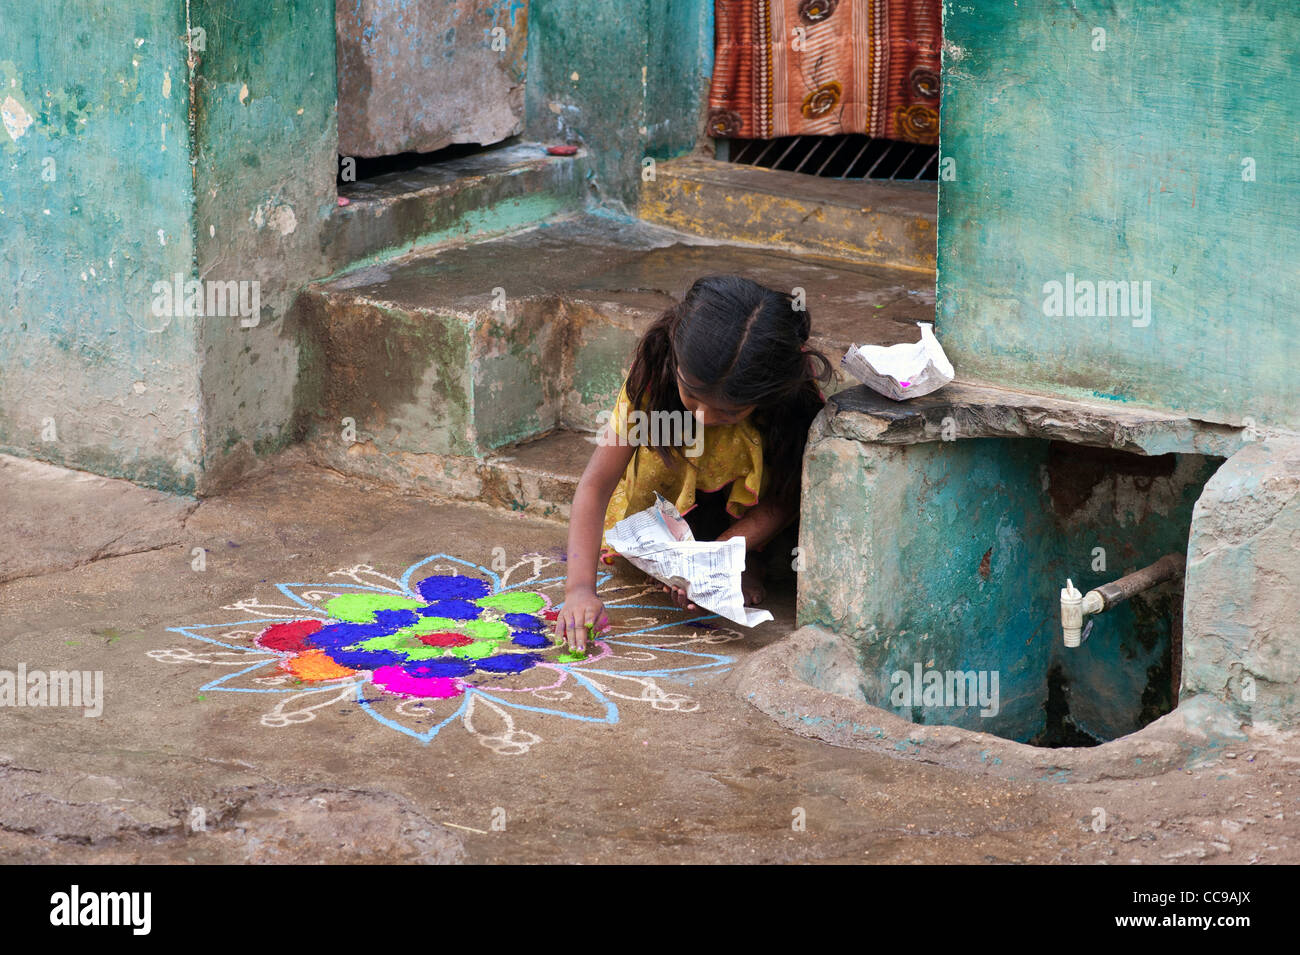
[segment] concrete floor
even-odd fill
[[[168,628],[228,623],[279,613],[262,605],[287,602],[275,584],[344,581],[329,572],[364,564],[392,577],[430,554],[445,553],[486,566],[501,547],[509,564],[537,554],[541,579],[562,572],[563,525],[466,505],[443,505],[357,482],[322,469],[283,461],[227,496],[192,505],[112,482],[7,459],[0,510],[14,518],[0,551],[0,668],[102,670],[106,689],[102,717],[59,708],[0,708],[0,858],[8,862],[367,861],[442,862],[1299,862],[1300,752],[1293,741],[1258,734],[1229,759],[1151,779],[1072,785],[1014,782],[817,743],[782,728],[734,694],[747,657],[794,626],[790,590],[768,599],[777,621],[747,632],[701,628],[629,577],[610,581],[610,599],[654,608],[611,613],[621,644],[601,681],[617,696],[618,722],[590,722],[539,712],[558,703],[511,709],[516,755],[503,751],[501,709],[476,710],[473,731],[454,719],[427,743],[382,723],[353,698],[314,697],[303,721],[274,727],[262,719],[289,695],[199,689],[269,654],[194,657],[218,649]],[[691,657],[701,668],[673,674],[664,654],[677,650],[732,660]],[[379,703],[372,708],[419,731],[430,724]],[[571,712],[590,715],[600,708],[574,695]],[[193,570],[194,548],[206,548],[206,569]],[[1098,807],[1105,809],[1106,828],[1094,832]],[[558,583],[538,587],[558,600]]]

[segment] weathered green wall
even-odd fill
[[[592,174],[598,200],[633,207],[640,185],[644,157],[666,158],[689,151],[694,146],[712,69],[713,0],[642,0],[612,5],[570,0],[531,0],[529,7],[527,119],[528,135],[546,142],[580,141],[592,149]]]
[[[334,0],[286,0],[269,5],[259,0],[190,0],[191,23],[206,30],[206,48],[196,69],[196,218],[198,269],[203,278],[260,282],[260,322],[253,328],[242,327],[238,318],[207,317],[203,324],[202,383],[205,414],[204,485],[215,488],[250,462],[253,457],[288,442],[299,356],[295,329],[284,319],[298,291],[307,282],[330,272],[324,240],[327,219],[336,209]]]
[[[194,489],[200,453],[198,324],[193,319],[153,315],[153,283],[192,274],[194,251],[189,210],[192,202],[183,8],[179,0],[139,0],[130,4],[105,4],[91,0],[55,0],[39,4],[0,4],[0,105],[8,118],[0,136],[0,449],[175,490]]]
[[[255,0],[152,0],[125,14],[86,1],[60,3],[58,11],[0,9],[0,61],[7,91],[34,120],[21,136],[0,138],[5,177],[0,183],[0,274],[12,291],[0,337],[0,447],[182,492],[215,487],[222,476],[286,441],[298,363],[297,343],[282,318],[302,284],[329,271],[322,243],[323,225],[335,207],[333,2],[297,0],[268,7]],[[240,316],[155,317],[153,284],[179,274],[186,280],[258,282],[258,325],[243,328]],[[186,29],[202,30],[191,65],[187,63]],[[40,440],[45,419],[54,418],[58,441]],[[47,156],[54,160],[54,181],[41,179]]]
[[[1291,0],[1041,0],[985,0],[979,3],[946,3],[942,155],[952,163],[940,186],[938,311],[944,344],[961,376],[1082,397],[1174,409],[1211,421],[1300,427],[1300,315],[1296,308],[1300,255],[1300,96],[1300,7]],[[1080,280],[1150,282],[1153,304],[1148,326],[1145,317],[1053,317],[1044,314],[1044,283],[1066,280],[1067,272]]]
[[[5,293],[0,331],[0,448],[182,492],[216,490],[261,455],[290,441],[297,383],[319,373],[302,352],[290,306],[301,286],[397,242],[380,236],[358,251],[336,202],[335,21],[333,0],[139,0],[129,11],[86,0],[61,0],[50,4],[0,6],[0,103],[12,103],[0,143],[0,277]],[[535,0],[529,6],[529,135],[548,141],[577,140],[588,146],[596,199],[630,205],[638,191],[642,157],[675,155],[692,147],[711,63],[712,0],[644,0],[632,7]],[[155,318],[153,285],[179,275],[183,280],[258,283],[258,324],[244,328],[238,314]],[[464,212],[455,225],[494,228],[574,204],[575,184],[560,177],[558,198],[542,196]],[[426,228],[401,231],[435,235],[448,228],[433,214]],[[202,30],[202,45],[187,62],[189,29]]]

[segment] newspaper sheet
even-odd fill
[[[690,602],[748,628],[773,619],[770,612],[744,607],[740,576],[745,568],[746,544],[744,537],[735,537],[725,541],[695,541],[689,527],[673,505],[657,494],[656,504],[615,524],[606,534],[606,543],[635,566],[664,583],[685,588]]]

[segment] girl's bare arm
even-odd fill
[[[584,650],[586,645],[586,626],[599,623],[603,605],[596,597],[596,570],[608,503],[635,452],[635,447],[617,443],[613,431],[607,426],[598,445],[580,479],[571,508],[565,604],[557,619],[556,636],[565,640],[575,649]]]
[[[782,501],[770,496],[759,501],[725,531],[719,535],[718,540],[726,540],[738,536],[744,536],[746,543],[746,549],[752,550],[761,548],[797,517],[796,507],[792,502]]]

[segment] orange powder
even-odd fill
[[[299,679],[308,682],[318,682],[332,680],[352,675],[357,671],[335,663],[322,649],[313,649],[293,656],[281,664],[285,670]]]

